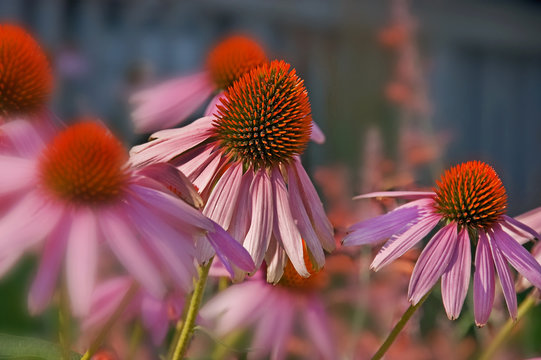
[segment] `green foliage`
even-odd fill
[[[37,339],[0,334],[0,359],[21,360],[57,360],[61,358],[62,351],[58,345],[45,341]],[[72,352],[69,358],[71,360],[78,360],[82,357],[80,355]]]

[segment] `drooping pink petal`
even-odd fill
[[[308,303],[303,312],[305,328],[312,341],[312,345],[318,349],[323,359],[337,359],[338,356],[335,344],[333,340],[333,336],[325,309],[319,297],[314,297],[307,299]]]
[[[97,285],[92,295],[92,298],[90,310],[88,314],[84,319],[81,326],[84,331],[94,327],[98,327],[105,323],[118,307],[120,303],[129,289],[133,280],[129,277],[123,276],[121,277],[115,277]]]
[[[36,126],[30,121],[21,119],[9,121],[0,125],[0,134],[7,137],[12,145],[16,154],[21,156],[24,158],[30,158],[35,156],[45,146],[45,139],[38,131]]]
[[[312,120],[312,125],[311,140],[319,144],[322,144],[326,141],[325,136],[323,132],[317,124],[313,121]]]
[[[442,299],[448,318],[452,320],[456,319],[460,314],[465,298],[467,294],[470,280],[471,266],[471,249],[469,236],[467,230],[461,229],[456,240],[457,244],[452,258],[447,269],[443,274],[441,280]]]
[[[19,157],[3,155],[0,155],[0,175],[0,196],[11,194],[15,192],[33,187],[36,183],[36,179],[38,175],[35,161]]]
[[[384,191],[380,192],[375,192],[364,194],[354,197],[354,199],[358,199],[381,198],[398,198],[408,200],[414,200],[424,198],[433,198],[436,194],[430,191],[422,192],[424,191]]]
[[[342,241],[344,245],[348,246],[370,244],[374,244],[389,238],[394,235],[400,233],[406,226],[411,225],[424,215],[427,204],[427,199],[416,200],[399,207],[388,213],[377,217],[359,222],[348,229],[348,233]],[[433,200],[428,200],[431,204]]]
[[[111,249],[121,263],[134,277],[141,285],[151,293],[160,297],[164,295],[166,290],[159,270],[148,255],[146,249],[141,245],[140,240],[137,235],[128,224],[126,219],[122,213],[116,213],[112,211],[107,211],[102,213],[98,220],[103,234]],[[116,210],[121,211],[124,209],[120,208]]]
[[[251,272],[255,270],[255,265],[250,255],[242,245],[234,239],[224,230],[217,224],[215,224],[215,231],[207,233],[207,238],[214,248],[218,257],[234,277],[234,272],[232,269],[231,265],[235,265],[242,270],[247,272]]]
[[[152,134],[150,141],[146,143],[132,147],[130,151],[130,164],[134,166],[142,166],[154,163],[163,162],[167,162],[208,139],[212,134],[211,130],[214,117],[203,117],[184,127],[177,129],[173,129],[163,130]]]
[[[501,286],[507,305],[510,315],[515,321],[517,317],[517,301],[514,282],[510,270],[504,257],[501,251],[496,244],[496,243],[493,237],[496,235],[489,233],[487,233],[493,259],[500,282]]]
[[[541,289],[541,266],[530,253],[515,240],[499,227],[494,228],[494,242],[500,250],[503,255],[507,260],[516,270],[536,287]]]
[[[94,287],[97,265],[98,246],[97,231],[97,226],[95,217],[90,210],[80,209],[73,216],[67,247],[66,264],[67,286],[71,301],[71,309],[75,315],[80,316],[85,315],[90,308],[91,302],[91,297]]]
[[[160,345],[165,338],[169,327],[169,320],[167,310],[167,304],[163,300],[148,296],[144,296],[141,305],[141,317],[145,327],[151,335],[154,345]]]
[[[255,175],[250,188],[251,205],[252,207],[250,227],[244,241],[244,246],[251,255],[254,260],[256,268],[260,267],[267,251],[272,233],[273,223],[273,202],[272,183],[266,171],[258,171]]]
[[[48,237],[45,243],[37,273],[28,295],[28,305],[30,313],[35,314],[42,312],[49,303],[53,295],[61,267],[63,258],[65,253],[70,229],[69,222],[65,219],[60,221],[56,227]]]
[[[203,214],[220,225],[224,228],[228,228],[233,214],[236,210],[238,196],[241,183],[243,168],[242,163],[236,163],[229,167],[225,172],[220,179],[219,179],[212,192],[203,211]]]
[[[209,103],[205,110],[204,115],[205,116],[212,116],[216,114],[217,108],[218,105],[222,105],[220,99],[223,95],[224,91],[220,91],[217,95],[215,95]]]
[[[292,167],[296,176],[293,176],[288,179],[289,183],[293,182],[297,182],[297,188],[301,190],[301,196],[303,200],[305,208],[312,222],[313,227],[317,234],[324,249],[329,252],[332,252],[336,246],[333,234],[334,233],[333,228],[325,213],[320,199],[309,177],[303,167],[298,157],[287,167]],[[292,173],[291,168],[288,168],[288,173]]]
[[[271,236],[268,249],[265,255],[265,261],[267,265],[267,282],[275,284],[279,281],[283,274],[287,259],[287,256],[283,248],[279,245],[278,240]]]
[[[23,254],[19,251],[8,251],[8,252],[4,254],[0,254],[0,278],[4,276],[17,262],[21,257],[22,255]]]
[[[144,133],[172,127],[184,121],[200,107],[216,89],[207,73],[200,73],[189,76],[178,78],[152,88],[136,93],[132,98],[132,102],[137,103],[135,110],[132,114],[136,132],[140,133]]]
[[[195,245],[195,256],[199,264],[206,264],[216,253],[210,242],[208,240],[206,234],[200,234],[196,236]],[[213,267],[216,261],[214,261],[212,265]],[[229,275],[224,275],[227,276]]]
[[[301,197],[301,191],[296,180],[294,180],[296,176],[292,167],[288,167],[288,178],[293,180],[289,182],[289,188],[288,190],[291,213],[301,235],[307,246],[310,251],[311,257],[315,262],[315,269],[319,269],[324,265],[325,259],[323,249],[318,236],[317,236],[308,215]]]
[[[424,238],[437,225],[441,218],[439,215],[428,215],[412,226],[407,230],[401,234],[393,237],[385,244],[376,256],[370,266],[374,271],[378,271],[382,267],[388,264],[401,256],[410,249],[418,242]]]
[[[503,215],[504,221],[502,225],[506,226],[510,225],[520,229],[529,234],[534,238],[535,238],[539,239],[540,237],[539,233],[527,225],[513,218],[506,215]]]
[[[252,216],[250,187],[254,177],[254,172],[249,168],[242,177],[240,186],[239,187],[239,194],[237,200],[237,210],[234,212],[230,222],[229,228],[227,228],[228,233],[235,239],[242,244],[244,242],[250,226],[250,220]]]
[[[271,176],[271,180],[273,188],[275,209],[273,229],[273,234],[285,250],[292,264],[296,270],[301,276],[306,277],[310,276],[304,261],[304,252],[302,239],[290,210],[290,206],[288,198],[288,194],[284,180],[278,169],[273,169]]]
[[[541,231],[541,207],[538,207],[525,213],[515,217],[515,220],[528,226],[536,231]]]
[[[421,253],[417,261],[410,279],[408,294],[409,301],[414,305],[418,303],[422,298],[435,284],[442,275],[447,269],[454,254],[457,242],[457,226],[454,221],[438,231],[428,243]]]
[[[474,313],[475,321],[477,326],[484,326],[488,320],[493,306],[495,291],[494,266],[487,235],[481,230],[477,247],[475,261],[475,267],[473,287],[474,291]]]
[[[291,336],[296,307],[291,305],[291,300],[286,297],[279,296],[278,300],[279,304],[275,306],[279,309],[280,316],[275,318],[278,320],[271,328],[275,334],[271,354],[271,360],[282,360],[286,358],[287,348],[287,342]]]

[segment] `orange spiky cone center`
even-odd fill
[[[221,99],[223,105],[219,105],[214,126],[215,133],[221,147],[232,157],[256,168],[266,167],[271,168],[282,162],[288,162],[291,158],[304,152],[310,137],[312,122],[311,109],[306,89],[303,82],[290,67],[290,65],[282,61],[274,61],[252,70],[243,76],[231,86]]]
[[[446,220],[456,222],[461,226],[474,229],[489,228],[505,213],[507,205],[507,196],[504,186],[493,168],[485,163],[478,161],[471,161],[456,166],[445,172],[437,183],[435,203],[435,208]]]
[[[258,43],[251,39],[243,36],[232,36],[219,43],[209,54],[207,60],[207,67],[214,82],[219,89],[225,89],[228,87],[242,75],[252,69],[266,62],[267,60],[264,50],[260,47]]]
[[[45,105],[52,90],[52,76],[49,64],[45,55],[37,43],[28,33],[18,26],[10,25],[0,25],[0,117],[8,118],[20,115],[30,115],[40,111]]]
[[[277,286],[281,286],[294,291],[305,292],[312,292],[320,290],[325,286],[327,279],[324,269],[315,270],[309,258],[308,252],[305,244],[303,240],[304,250],[304,261],[307,269],[310,274],[310,276],[306,278],[298,274],[298,273],[289,259],[284,269],[284,272],[280,280],[277,284]]]
[[[97,123],[89,121],[85,121],[69,127],[55,137],[45,150],[40,165],[40,173],[44,187],[57,197],[71,203],[96,204],[109,202],[117,198],[126,184],[127,176],[124,166],[127,159],[127,152],[121,143],[105,128]]]

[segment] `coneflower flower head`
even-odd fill
[[[52,73],[46,56],[36,41],[23,29],[15,25],[5,24],[0,26],[0,120],[4,121],[11,118],[24,115],[32,115],[43,109],[52,91]]]
[[[541,267],[513,236],[521,238],[534,238],[540,235],[524,224],[506,215],[507,197],[503,184],[492,167],[480,161],[471,161],[456,166],[445,172],[438,182],[434,192],[382,192],[363,195],[359,198],[392,197],[414,200],[384,215],[361,222],[351,227],[349,233],[343,241],[345,245],[356,245],[374,243],[390,238],[375,257],[371,267],[376,270],[398,258],[437,227],[442,226],[429,241],[421,253],[413,271],[408,292],[408,299],[415,305],[431,289],[440,277],[443,302],[449,318],[454,319],[459,316],[469,286],[472,256],[471,245],[475,246],[474,297],[474,312],[477,325],[482,326],[487,322],[493,305],[495,289],[494,268],[497,272],[510,314],[514,319],[517,314],[517,301],[509,264],[537,287],[541,289]]]

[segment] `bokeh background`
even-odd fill
[[[291,63],[306,82],[311,100],[313,116],[328,137],[323,146],[310,145],[304,160],[333,210],[331,217],[339,218],[350,210],[345,218],[353,222],[371,211],[345,202],[354,194],[374,190],[430,186],[444,168],[461,161],[480,159],[492,164],[501,176],[509,195],[509,212],[514,216],[541,204],[541,2],[529,0],[478,0],[474,1],[404,0],[182,0],[0,0],[0,20],[22,24],[36,36],[49,54],[56,74],[57,86],[52,108],[59,117],[68,121],[78,116],[98,115],[129,145],[146,139],[133,134],[129,119],[128,96],[136,90],[172,76],[186,74],[202,68],[208,49],[227,34],[241,32],[257,38],[274,58],[282,58]],[[41,319],[27,316],[24,296],[34,264],[30,259],[0,282],[0,332],[19,334],[44,334],[55,327],[56,316],[53,311]],[[516,340],[521,354],[540,353],[541,314],[538,310],[527,323],[527,335]],[[441,317],[441,303],[434,306],[432,321]],[[335,222],[338,232],[349,224]],[[462,332],[476,331],[464,324]]]

